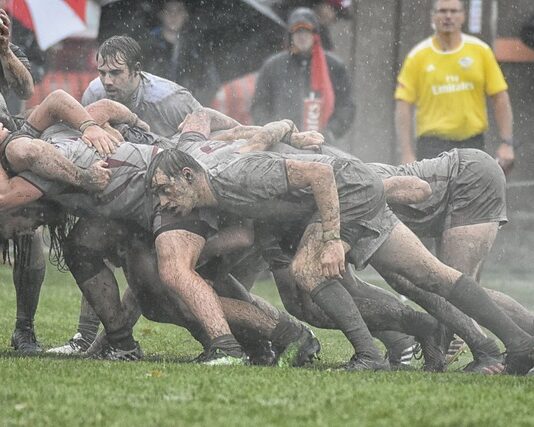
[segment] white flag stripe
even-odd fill
[[[86,28],[85,24],[75,12],[63,0],[47,0],[46,2],[41,0],[27,0],[27,4],[33,21],[36,37],[41,50],[45,50],[60,41],[74,34],[82,31]]]

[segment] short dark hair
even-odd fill
[[[97,53],[97,61],[99,56],[103,59],[104,63],[110,60],[117,62],[123,62],[127,65],[129,70],[134,71],[138,63],[142,64],[142,52],[139,43],[131,37],[124,35],[119,36],[113,36],[105,40],[99,47]]]
[[[153,192],[152,187],[152,182],[157,169],[158,169],[168,177],[179,177],[182,173],[182,169],[186,167],[190,168],[195,173],[200,173],[204,171],[203,167],[190,155],[178,149],[174,148],[172,149],[164,150],[156,155],[150,164],[147,171],[145,179],[145,184],[148,191]]]
[[[435,10],[436,8],[436,6],[439,0],[433,0],[432,3],[432,10]],[[462,6],[462,9],[466,10],[465,9],[465,4],[464,0],[459,0]]]

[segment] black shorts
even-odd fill
[[[484,134],[479,134],[464,140],[457,141],[453,140],[443,139],[438,137],[424,136],[418,138],[416,144],[416,150],[417,160],[436,158],[442,152],[450,151],[455,148],[473,148],[485,151]]]

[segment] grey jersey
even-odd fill
[[[334,170],[340,203],[341,223],[357,222],[364,225],[370,222],[378,210],[383,209],[385,204],[382,182],[365,164],[356,159],[346,160],[317,154],[301,155],[285,155],[269,152],[230,155],[216,166],[208,170],[208,177],[221,209],[246,217],[276,222],[300,222],[309,220],[317,209],[311,189],[293,190],[289,187],[286,169],[286,160],[290,159],[330,164]]]
[[[124,104],[144,121],[150,125],[152,131],[159,135],[169,137],[176,133],[178,126],[184,119],[187,114],[201,107],[198,101],[193,97],[189,91],[173,82],[142,71],[140,85],[133,95],[129,102]],[[103,85],[99,78],[95,78],[89,85],[82,97],[82,104],[86,106],[107,96]]]
[[[375,163],[368,164],[376,173],[384,179],[394,176],[415,176],[429,183],[432,190],[431,196],[426,200],[420,203],[407,205],[390,204],[391,208],[401,221],[417,234],[422,235],[429,235],[429,230],[435,228],[437,223],[442,223],[449,209],[450,195],[449,186],[458,174],[460,161],[457,149],[442,153],[439,157],[397,166]]]
[[[114,154],[104,159],[112,171],[112,177],[110,183],[102,193],[89,194],[60,182],[47,180],[29,172],[24,172],[19,175],[40,189],[46,197],[54,200],[75,213],[82,214],[99,215],[114,219],[122,219],[136,222],[145,228],[151,229],[150,223],[152,214],[151,198],[146,197],[145,180],[145,174],[148,166],[159,149],[153,146],[137,145],[125,142],[117,150]],[[101,158],[97,152],[78,139],[70,139],[60,140],[52,137],[55,146],[64,156],[78,166],[85,169]]]
[[[217,141],[207,140],[204,135],[194,132],[187,132],[172,139],[176,148],[189,154],[202,165],[207,169],[214,167],[229,156],[238,153],[239,148],[245,146],[248,142],[247,140],[225,141]]]

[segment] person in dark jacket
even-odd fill
[[[323,50],[318,33],[319,22],[312,10],[307,8],[298,8],[289,15],[288,26],[290,37],[290,48],[267,59],[259,72],[251,108],[252,116],[257,125],[286,118],[292,120],[300,130],[316,130],[322,132],[330,143],[340,138],[348,132],[353,120],[355,109],[352,99],[350,80],[344,64],[332,54]]]
[[[186,1],[166,0],[163,4],[162,9],[159,14],[161,25],[152,29],[146,39],[142,44],[146,67],[146,71],[174,82],[188,88],[203,105],[211,102],[220,83],[219,75],[210,50],[210,45],[204,39],[202,33],[190,21]]]

